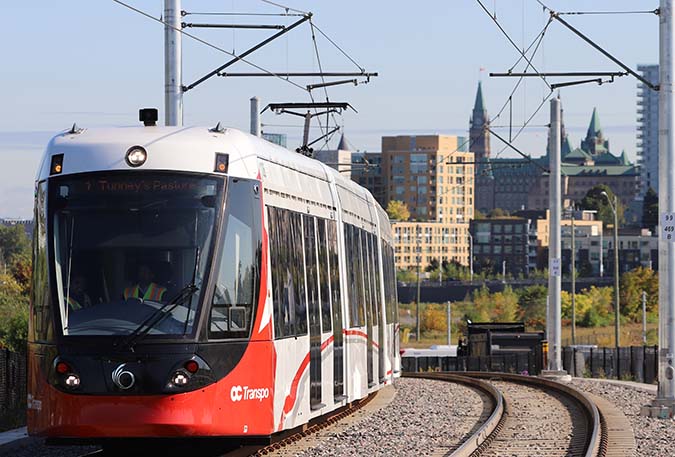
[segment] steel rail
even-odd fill
[[[505,419],[506,406],[501,392],[491,384],[483,380],[451,373],[429,372],[431,373],[403,373],[403,377],[423,379],[430,379],[443,381],[460,383],[473,388],[480,390],[491,398],[494,405],[494,409],[486,421],[466,440],[456,449],[450,455],[453,457],[467,457],[473,455],[483,445],[489,444],[496,434],[501,428]]]
[[[607,426],[603,425],[600,412],[593,400],[583,392],[564,384],[544,378],[505,373],[483,372],[464,372],[458,373],[436,372],[422,372],[420,373],[403,373],[404,377],[451,381],[458,382],[477,387],[487,392],[482,386],[471,384],[469,380],[498,380],[523,384],[555,391],[573,399],[582,406],[589,426],[586,446],[585,457],[602,457],[606,455],[607,449]],[[502,410],[499,415],[499,420],[495,422],[496,409],[490,417],[479,430],[460,446],[451,456],[456,457],[462,457],[470,455],[478,455],[481,451],[486,449],[495,438],[504,423],[508,407],[502,399]],[[488,436],[476,436],[480,433],[484,433],[486,424],[492,429]],[[486,381],[489,386],[501,396],[501,392]]]
[[[473,372],[462,372],[463,376],[485,379],[500,380],[524,384],[556,391],[574,399],[582,406],[586,414],[589,427],[585,457],[605,456],[601,444],[603,438],[606,434],[601,425],[601,416],[598,408],[588,395],[566,384],[544,378],[507,373]]]

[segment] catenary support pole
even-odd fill
[[[416,255],[417,285],[416,308],[416,342],[420,343],[419,342],[421,337],[420,318],[420,302],[421,296],[420,281],[421,283],[420,274],[421,252],[421,235],[420,231],[419,224],[416,224]]]
[[[642,299],[642,335],[643,345],[647,345],[647,332],[646,309],[646,305],[647,295],[645,291],[642,291],[642,295],[641,293]]]
[[[261,137],[260,107],[260,101],[259,97],[255,96],[250,99],[250,133],[255,136]]]
[[[575,302],[576,288],[576,259],[575,236],[575,208],[572,208],[571,217],[571,284],[572,288],[571,297],[571,321],[572,319],[571,328],[571,335],[572,345],[576,345],[576,306]]]
[[[675,122],[673,100],[673,74],[675,70],[673,56],[674,37],[673,23],[674,17],[673,0],[661,0],[659,12],[660,30],[660,45],[659,120],[659,208],[661,215],[660,225],[663,225],[663,213],[675,213],[675,177],[673,171],[675,164]],[[665,239],[660,229],[659,238],[659,366],[657,404],[671,408],[675,403],[675,250],[675,244]]]
[[[451,303],[450,301],[446,302],[447,325],[447,345],[450,346],[452,341],[451,336],[451,325],[452,321],[451,316]]]
[[[549,241],[549,296],[550,318],[547,322],[547,332],[549,344],[548,365],[548,370],[554,372],[562,371],[561,356],[561,251],[561,177],[560,173],[561,153],[561,122],[560,99],[556,97],[551,100],[550,129],[550,142],[549,146],[550,154],[549,206],[550,210]]]
[[[165,44],[165,54],[164,58],[165,74],[165,125],[170,126],[182,126],[183,122],[183,100],[182,77],[182,36],[180,32],[181,28],[181,0],[164,0],[164,12],[163,16],[166,24],[164,28]]]

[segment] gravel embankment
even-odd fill
[[[78,457],[94,451],[99,448],[90,446],[45,446],[41,440],[33,439],[18,445],[13,445],[7,449],[0,448],[0,456],[5,457]]]
[[[641,457],[659,457],[675,455],[673,448],[675,441],[675,421],[644,417],[640,416],[641,405],[650,404],[654,398],[654,394],[633,387],[588,380],[575,379],[572,383],[575,387],[590,393],[601,396],[610,401],[621,410],[631,423],[634,431],[637,447],[637,455]]]
[[[400,379],[395,382],[396,395],[390,404],[346,430],[339,433],[328,433],[324,441],[314,448],[295,454],[299,456],[340,456],[353,457],[358,455],[379,456],[421,456],[440,451],[448,451],[456,448],[476,429],[482,424],[484,411],[483,401],[488,401],[474,390],[459,384],[436,381],[413,379]],[[485,410],[491,409],[488,404]]]
[[[446,452],[456,448],[481,425],[492,409],[484,395],[460,384],[416,379],[400,379],[395,382],[396,395],[387,406],[372,413],[340,432],[322,431],[326,436],[316,447],[294,454],[298,456],[395,456],[428,455],[434,452]],[[22,446],[5,451],[0,449],[0,456],[25,457],[74,457],[94,451],[96,447],[48,447],[35,440]],[[282,451],[285,456],[291,453]]]

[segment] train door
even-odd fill
[[[377,237],[373,234],[372,240],[374,263],[373,269],[374,273],[374,281],[376,320],[378,327],[378,367],[379,381],[380,383],[384,382],[385,376],[385,340],[384,335],[386,324],[382,311],[382,299],[381,280],[380,265],[379,248],[380,244]]]
[[[318,409],[324,406],[322,403],[321,356],[321,336],[320,303],[318,285],[317,255],[315,234],[316,230],[315,223],[316,219],[313,216],[303,215],[304,251],[308,303],[309,325],[309,344],[310,362],[309,366],[310,376],[310,403],[311,409]]]
[[[368,387],[372,387],[374,384],[373,349],[373,318],[372,305],[373,301],[372,292],[372,268],[370,242],[369,232],[364,231],[360,231],[361,237],[362,254],[364,279],[366,317],[367,349],[367,375]]]
[[[327,230],[328,272],[329,277],[331,310],[333,327],[333,398],[334,402],[338,402],[342,400],[346,397],[344,391],[344,348],[342,307],[340,289],[338,242],[337,225],[335,221],[327,221]]]

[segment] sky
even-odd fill
[[[63,0],[59,2],[8,2],[3,7],[3,26],[0,30],[0,83],[3,88],[0,117],[0,217],[31,218],[35,172],[48,138],[75,123],[82,127],[137,124],[138,108],[157,107],[163,120],[163,26],[110,0]],[[278,0],[289,7],[313,12],[313,22],[367,71],[380,73],[369,84],[337,86],[328,90],[331,101],[348,101],[359,113],[349,112],[337,119],[355,150],[379,151],[382,135],[439,134],[466,135],[478,80],[482,80],[488,114],[495,115],[507,99],[517,79],[489,77],[489,72],[507,72],[520,56],[476,0],[376,1],[342,0],[338,2],[299,0]],[[578,146],[587,128],[593,108],[597,107],[604,131],[615,154],[625,149],[630,159],[635,159],[635,140],[637,80],[627,75],[610,84],[591,84],[560,89],[565,124],[574,146]],[[307,92],[277,78],[213,78],[184,95],[185,124],[223,125],[249,130],[249,98],[257,94],[262,104],[309,100]],[[566,15],[562,17],[631,67],[658,62],[658,17],[652,14]],[[539,71],[619,71],[616,66],[555,21],[550,24],[532,62]],[[274,72],[319,71],[309,26],[305,24],[249,57],[250,61]],[[528,47],[550,18],[536,0],[481,0],[519,48]],[[226,54],[185,37],[183,41],[183,83],[187,85],[230,59]],[[189,28],[190,32],[227,51],[241,52],[272,33],[264,31]],[[282,9],[257,0],[183,0],[182,9],[189,12],[283,13]],[[659,1],[593,0],[545,0],[548,7],[560,11],[596,11],[654,10]],[[541,78],[526,79],[512,97],[514,131],[530,117],[549,91]],[[537,157],[545,151],[549,110],[546,104],[513,143],[523,151]],[[354,71],[358,68],[317,31],[319,58],[324,71]],[[299,146],[301,131],[299,119],[266,113],[262,117],[264,131],[288,134],[289,146]],[[299,18],[267,16],[210,16],[186,15],[185,22],[289,24]],[[159,0],[127,0],[132,5],[159,19],[163,3]],[[492,138],[493,155],[510,158],[514,153]],[[230,71],[249,72],[258,70],[238,62]],[[493,125],[508,125],[508,109]],[[297,80],[302,86],[318,81]],[[513,71],[524,70],[522,61]]]

